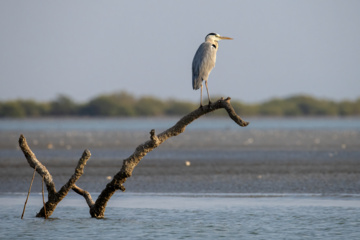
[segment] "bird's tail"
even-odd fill
[[[192,79],[192,85],[194,90],[196,90],[200,88],[202,84],[202,79],[199,77],[195,78],[194,76]]]

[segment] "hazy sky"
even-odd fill
[[[250,0],[246,1],[112,1],[34,1],[0,0],[0,100],[21,98],[25,99],[52,100],[59,94],[64,94],[78,101],[85,101],[100,94],[118,92],[124,90],[137,96],[150,95],[165,99],[170,97],[183,100],[198,101],[200,92],[192,90],[191,79],[191,65],[194,54],[208,33],[215,32],[225,36],[233,37],[234,41],[221,41],[217,57],[217,63],[209,78],[210,95],[227,96],[247,102],[258,102],[274,97],[284,97],[296,94],[308,94],[318,97],[337,100],[348,99],[352,100],[360,97],[360,1],[341,0],[261,1]]]

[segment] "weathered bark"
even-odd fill
[[[228,115],[239,125],[243,127],[247,126],[249,123],[241,119],[236,113],[230,103],[230,98],[225,99],[221,98],[221,99],[210,105],[205,106],[194,111],[185,116],[181,119],[172,127],[156,136],[155,134],[155,130],[151,130],[150,135],[150,139],[137,147],[135,151],[131,156],[124,160],[121,170],[114,176],[111,182],[107,184],[105,188],[101,193],[95,203],[90,208],[90,213],[92,217],[99,218],[103,218],[104,216],[106,206],[112,195],[118,190],[126,191],[123,185],[127,179],[127,178],[131,176],[134,169],[145,155],[157,147],[169,138],[177,135],[185,131],[186,126],[200,117],[210,112],[223,108],[227,111]]]
[[[177,135],[185,131],[186,126],[203,115],[218,109],[225,109],[232,120],[240,126],[244,127],[248,125],[249,123],[241,119],[236,113],[230,103],[230,99],[229,96],[226,100],[222,98],[212,104],[199,108],[180,119],[174,126],[156,136],[154,128],[150,132],[150,139],[137,147],[132,155],[123,161],[122,167],[120,170],[106,186],[94,203],[90,194],[90,193],[82,189],[75,184],[77,180],[81,177],[85,165],[91,154],[89,150],[85,150],[80,160],[79,161],[74,174],[64,186],[57,192],[51,175],[47,169],[37,160],[35,155],[27,145],[25,137],[21,134],[19,141],[20,146],[29,164],[33,169],[36,165],[36,171],[44,178],[48,193],[48,200],[45,205],[47,218],[51,215],[60,201],[65,197],[70,189],[83,196],[85,199],[90,209],[90,215],[95,218],[103,218],[107,204],[113,194],[118,190],[125,191],[125,187],[123,185],[126,181],[131,176],[134,169],[145,155],[157,147],[169,138]],[[44,206],[37,215],[37,217],[45,217]]]
[[[93,201],[90,193],[82,189],[75,184],[74,185],[72,188],[73,192],[74,191],[80,195],[82,195],[85,199],[90,209],[94,204],[94,201]]]
[[[73,187],[78,179],[80,178],[83,173],[84,168],[91,155],[90,150],[85,150],[82,155],[75,170],[75,172],[65,185],[57,192],[55,186],[53,179],[50,173],[44,165],[37,159],[35,155],[31,150],[27,143],[26,139],[22,134],[19,139],[19,143],[20,147],[24,154],[31,168],[35,168],[36,166],[36,170],[39,175],[44,178],[44,180],[48,193],[48,200],[45,205],[46,211],[46,216],[45,215],[44,206],[36,216],[38,217],[47,217],[51,216],[57,205],[67,194]]]

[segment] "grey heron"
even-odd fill
[[[195,54],[192,64],[192,81],[193,89],[196,90],[200,88],[200,107],[202,107],[202,89],[203,87],[202,82],[205,81],[205,86],[206,86],[209,103],[210,106],[211,102],[207,83],[210,72],[214,68],[216,60],[216,55],[218,48],[218,41],[224,39],[228,40],[232,40],[232,38],[228,37],[221,36],[216,33],[209,33],[205,38],[205,42],[202,43]]]

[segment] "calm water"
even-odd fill
[[[46,220],[33,217],[40,208],[41,198],[40,194],[31,194],[23,221],[20,218],[26,194],[12,194],[0,195],[1,205],[0,211],[1,219],[0,230],[3,239],[47,239],[51,234],[51,239],[89,239],[93,238],[108,239],[112,238],[121,239],[242,239],[360,239],[360,219],[359,215],[360,205],[358,195],[331,196],[311,195],[258,195],[214,194],[201,195],[197,194],[128,194],[116,194],[110,202],[107,210],[105,219],[97,220],[89,217],[88,208],[83,204],[83,200],[76,196],[68,196],[58,207],[51,218]]]
[[[135,130],[148,130],[153,128],[164,130],[174,125],[180,118],[85,118],[73,119],[0,119],[0,131],[12,131],[16,130],[27,131],[54,131],[63,130],[67,131],[71,130],[82,131]],[[250,125],[246,129],[315,129],[360,130],[360,118],[352,117],[350,118],[251,118],[243,120],[250,121]],[[202,117],[189,125],[187,129],[203,130],[216,129],[239,129],[238,125],[228,118],[224,118]]]
[[[219,189],[228,191],[214,193],[209,190],[202,194],[191,191],[183,193],[184,189],[190,189],[191,185],[176,191],[178,183],[171,174],[165,184],[172,193],[151,193],[151,188],[137,192],[131,192],[131,181],[129,181],[129,192],[115,194],[108,205],[105,219],[99,220],[90,218],[85,201],[71,192],[58,206],[51,218],[47,220],[34,217],[41,207],[41,196],[34,190],[30,197],[24,219],[20,218],[26,195],[26,190],[16,193],[6,190],[0,191],[0,239],[55,239],[108,239],[112,238],[123,239],[360,239],[360,196],[357,190],[346,192],[347,181],[353,181],[352,187],[357,186],[357,178],[344,170],[340,183],[332,190],[325,191],[325,195],[316,193],[306,194],[299,191],[291,194],[275,193],[236,193],[231,183],[239,177],[234,173],[230,175],[223,175],[223,179],[215,179],[213,183],[223,182]],[[218,169],[224,163],[202,162],[208,160],[225,159],[232,164],[236,164],[236,159],[242,159],[242,163],[281,161],[288,164],[304,159],[309,159],[319,163],[346,161],[359,167],[357,160],[360,155],[359,146],[360,118],[259,118],[245,119],[252,123],[246,128],[240,128],[233,121],[226,118],[212,118],[204,117],[189,125],[185,133],[167,141],[162,147],[148,155],[144,163],[144,170],[138,169],[139,180],[144,179],[154,183],[158,176],[141,175],[141,171],[145,171],[152,166],[152,161],[181,162],[190,159],[196,168],[197,161],[202,164],[201,170],[212,172]],[[6,186],[13,184],[23,184],[23,189],[27,189],[31,173],[23,163],[24,159],[17,147],[17,140],[20,133],[25,132],[38,157],[52,163],[53,168],[66,162],[70,167],[84,148],[90,146],[92,153],[92,159],[87,168],[89,172],[92,163],[99,164],[103,161],[127,157],[137,145],[147,139],[149,130],[155,128],[158,132],[174,125],[179,118],[149,118],[139,119],[108,119],[0,119],[0,163],[12,165],[7,169],[0,169]],[[284,175],[275,175],[272,182],[281,185]],[[164,171],[174,170],[180,177],[186,173],[179,173],[177,166],[170,165]],[[305,174],[302,184],[307,183],[315,175]],[[317,179],[329,178],[326,172],[321,172]],[[25,168],[23,175],[18,176],[19,165]],[[211,180],[208,176],[204,175],[204,184]],[[47,143],[52,143],[53,148],[48,150]],[[167,176],[166,172],[159,172],[160,176]],[[224,138],[218,139],[223,134],[227,134]],[[262,184],[269,183],[265,178]],[[140,131],[146,134],[136,135]],[[287,179],[292,180],[291,173]],[[114,173],[106,172],[106,176]],[[118,143],[112,140],[120,139]],[[97,193],[92,194],[96,199]],[[313,182],[314,186],[320,182]]]

